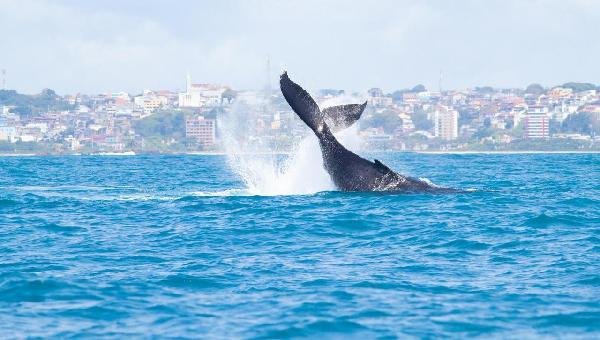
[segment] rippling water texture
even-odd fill
[[[191,337],[391,337],[466,336],[500,337],[575,336],[598,339],[600,332],[600,154],[458,155],[387,154],[377,156],[396,169],[447,186],[478,189],[468,194],[438,195],[403,195],[326,192],[303,195],[255,196],[221,156],[46,157],[0,157],[0,328],[3,337],[40,336],[122,336],[146,334]]]

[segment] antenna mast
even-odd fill
[[[271,72],[270,57],[271,56],[267,55],[266,64],[266,85],[265,89],[268,95],[270,96],[272,90],[271,85]]]
[[[2,69],[1,72],[1,88],[2,90],[6,90],[6,69]]]

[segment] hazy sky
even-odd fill
[[[186,72],[190,73],[195,82],[212,82],[230,85],[237,89],[260,88],[267,82],[266,59],[270,55],[272,84],[276,85],[278,71],[284,68],[309,88],[336,88],[361,91],[377,85],[387,91],[414,86],[418,82],[437,89],[439,73],[443,69],[443,87],[448,89],[487,85],[523,87],[535,81],[547,86],[572,80],[600,83],[600,0],[582,0],[390,1],[333,1],[317,0],[287,1],[127,1],[123,0],[83,1],[52,1],[0,0],[0,68],[7,69],[7,87],[26,93],[37,93],[43,88],[53,88],[59,93],[122,91],[137,92],[143,89],[175,89],[184,87]]]

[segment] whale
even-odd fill
[[[423,180],[399,174],[378,160],[370,161],[345,148],[336,138],[327,121],[333,121],[337,129],[353,124],[360,116],[366,104],[353,104],[321,111],[318,105],[308,92],[299,85],[291,80],[286,71],[280,75],[280,86],[282,94],[289,105],[296,114],[314,133],[318,140],[323,160],[323,166],[329,175],[336,188],[341,191],[354,192],[399,192],[403,193],[418,192],[455,192],[459,190],[440,187]]]
[[[333,132],[337,132],[345,129],[353,125],[357,121],[359,120],[367,105],[367,100],[363,104],[349,104],[327,107],[322,110],[322,114],[326,124],[328,125]]]

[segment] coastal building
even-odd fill
[[[114,92],[109,95],[111,99],[115,100],[119,100],[127,103],[131,101],[131,99],[130,95],[126,92],[120,91],[122,92]]]
[[[81,114],[90,113],[91,111],[91,110],[88,106],[84,105],[79,105],[76,110],[75,112],[79,113],[77,114]]]
[[[434,120],[434,136],[446,140],[453,140],[458,138],[458,112],[451,108],[444,106],[438,106],[435,111],[433,116]]]
[[[192,108],[211,107],[220,106],[223,102],[223,93],[229,88],[211,84],[193,84],[189,75],[188,74],[186,81],[186,92],[180,93],[178,97],[178,103],[179,107],[188,107]]]
[[[540,115],[544,115],[549,116],[549,108],[546,106],[536,105],[532,105],[534,106],[529,106],[527,110],[527,114]]]
[[[555,87],[550,90],[548,94],[552,99],[557,100],[568,98],[573,95],[573,90],[569,88],[557,87]]]
[[[216,141],[216,127],[215,120],[211,119],[205,119],[202,115],[197,117],[191,117],[186,120],[186,137],[188,138],[197,140],[199,144],[200,144],[206,147],[209,147],[214,145]]]
[[[367,149],[384,150],[389,149],[392,145],[393,140],[393,136],[384,132],[383,129],[372,128],[368,128],[360,133],[362,139],[366,145]]]
[[[582,91],[576,94],[575,98],[578,100],[583,103],[586,103],[594,101],[596,98],[597,91],[595,90],[589,90],[585,91]]]
[[[17,130],[17,138],[22,142],[37,142],[41,140],[43,136],[43,132],[41,131],[39,127],[19,127]]]
[[[510,113],[510,114],[513,118],[513,126],[518,126],[522,120],[523,116],[527,113],[528,108],[526,104],[518,104],[513,107]]]
[[[549,138],[549,120],[548,116],[544,113],[527,113],[523,118],[524,126],[524,138]]]
[[[0,125],[0,141],[16,142],[17,138],[17,132],[16,127],[12,126],[6,126]]]
[[[149,114],[153,112],[162,107],[165,107],[168,103],[168,99],[166,96],[162,96],[158,95],[151,91],[145,90],[143,94],[134,98],[134,103],[137,108],[141,108],[145,114]]]
[[[402,111],[399,115],[402,121],[401,126],[399,127],[401,132],[405,133],[409,133],[415,130],[415,127],[411,117],[408,113]]]
[[[589,104],[591,105],[587,105],[581,109],[581,112],[600,113],[600,104]]]
[[[578,111],[579,107],[579,105],[574,104],[564,101],[559,105],[555,106],[553,116],[553,118],[559,122],[561,122],[565,120],[569,115]]]
[[[406,92],[402,94],[402,102],[406,104],[412,105],[416,104],[420,102],[420,98],[417,95],[417,93],[411,92]]]
[[[384,107],[391,106],[393,102],[393,99],[389,97],[386,97],[381,89],[377,88],[373,88],[369,90],[368,91],[368,104],[374,107]]]

